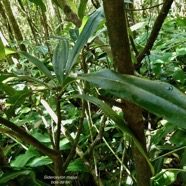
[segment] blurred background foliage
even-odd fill
[[[63,125],[59,140],[59,147],[64,163],[71,152],[75,142],[77,142],[77,146],[64,172],[65,179],[61,179],[67,185],[127,185],[125,186],[136,185],[134,164],[131,158],[131,140],[128,135],[124,134],[116,127],[115,123],[104,114],[100,108],[75,96],[82,93],[92,95],[105,101],[121,117],[120,99],[90,83],[72,79],[77,74],[95,72],[104,68],[114,69],[105,22],[102,13],[98,13],[95,21],[91,19],[103,4],[100,0],[68,0],[64,1],[56,0],[0,0],[0,115],[24,129],[42,143],[47,146],[55,149],[55,133],[58,128],[56,119],[60,117]],[[136,72],[137,76],[169,83],[185,94],[186,90],[186,22],[185,12],[186,0],[176,0],[173,4],[151,51],[145,57]],[[144,109],[143,113],[146,135],[148,153],[156,173],[151,180],[153,186],[180,185],[186,185],[186,138],[186,128],[179,127],[179,123],[171,123],[160,116],[159,117]],[[0,124],[0,150],[1,154],[0,185],[39,185],[51,185],[53,179],[47,179],[46,175],[55,176],[55,171],[51,159],[32,146],[22,141],[8,128]],[[125,0],[125,6],[127,13],[133,64],[137,63],[136,56],[144,47],[163,3],[163,0],[153,0],[149,1],[143,0]],[[60,66],[59,61],[67,60],[69,54],[72,58],[72,68]],[[89,19],[92,28],[85,26]],[[63,70],[64,74],[59,74],[58,69]],[[94,181],[96,175],[98,182]],[[60,111],[57,106],[59,101]],[[63,69],[69,68],[69,72]],[[80,34],[85,32],[84,37]],[[60,41],[64,41],[59,46]],[[56,54],[59,50],[60,55]]]

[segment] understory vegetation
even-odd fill
[[[144,179],[150,180],[145,186],[176,186],[186,185],[186,53],[186,18],[185,12],[186,4],[185,0],[169,1],[158,0],[146,1],[120,0],[114,4],[114,0],[68,0],[64,1],[60,0],[0,0],[0,7],[0,164],[0,185],[21,186],[75,185],[120,186],[144,186]],[[110,13],[119,11],[114,7],[121,7],[124,14],[121,23],[117,25],[117,18],[111,17]],[[122,44],[123,32],[122,28],[126,28],[126,38],[129,38],[129,46]],[[114,43],[117,39],[119,43]]]

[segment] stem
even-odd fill
[[[55,142],[55,148],[56,150],[60,150],[60,142],[61,128],[62,123],[61,122],[62,119],[61,114],[60,102],[61,104],[60,99],[60,97],[57,97],[56,109],[57,115],[57,128]]]
[[[120,73],[133,75],[134,71],[132,62],[131,57],[129,41],[127,26],[126,15],[124,7],[124,0],[103,0],[104,7],[107,26],[110,43],[113,55],[113,59],[116,66],[117,71]],[[123,100],[123,105],[122,109],[127,123],[141,144],[146,153],[146,143],[144,130],[143,121],[142,111],[140,107],[132,103]],[[137,182],[138,186],[150,186],[150,168],[146,160],[143,155],[139,152],[138,148],[132,143],[132,149],[135,167],[136,173]]]
[[[62,173],[64,173],[69,164],[73,157],[76,151],[76,148],[78,144],[79,140],[83,125],[84,118],[85,108],[85,102],[86,101],[82,100],[82,108],[81,115],[79,123],[79,125],[76,137],[73,144],[69,154],[67,158],[62,167]]]
[[[17,134],[16,138],[17,136],[20,140],[24,141],[29,144],[33,146],[39,150],[37,151],[39,151],[48,156],[52,159],[55,159],[59,154],[59,152],[55,150],[49,148],[44,145],[35,138],[29,134],[23,129],[12,122],[3,118],[0,115],[0,123],[7,127],[15,132],[15,135],[17,132]]]
[[[149,54],[151,49],[152,49],[152,48],[162,26],[165,19],[166,18],[169,11],[174,0],[165,0],[159,15],[158,16],[155,22],[150,35],[144,48],[138,55],[137,58],[137,63],[136,67],[138,70],[141,66],[141,62],[146,55],[147,54]]]

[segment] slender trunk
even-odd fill
[[[17,22],[12,11],[11,6],[9,0],[2,0],[2,2],[4,6],[5,10],[9,20],[9,23],[14,33],[16,40],[19,42],[23,41],[23,37],[21,31]],[[26,51],[26,49],[25,45],[21,44],[19,44],[20,49],[24,51]]]
[[[31,38],[33,35],[36,45],[40,45],[39,44],[37,37],[37,32],[34,24],[31,18],[30,13],[28,8],[26,9],[25,9],[23,4],[21,0],[18,0],[19,6],[20,6],[20,10],[22,13],[24,17],[26,17],[28,23],[30,27],[32,35]]]
[[[81,21],[76,13],[74,12],[73,11],[66,1],[67,0],[57,0],[57,2],[64,12],[66,16],[66,20],[71,22],[79,28],[81,25]]]
[[[131,58],[130,48],[127,29],[126,13],[125,12],[123,0],[117,0],[119,1],[111,0],[103,0],[104,7],[109,37],[115,65],[117,71],[120,73],[133,75],[134,73],[133,66]],[[141,143],[141,144],[146,152],[146,144],[143,123],[142,111],[140,107],[130,102],[123,101],[123,110],[125,118],[129,126]],[[140,186],[150,186],[150,169],[145,159],[134,144],[132,144],[132,149],[135,166],[136,171],[137,185]]]

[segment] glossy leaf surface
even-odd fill
[[[79,78],[96,84],[102,88],[107,90],[114,95],[126,100],[130,101],[157,115],[162,116],[171,122],[180,127],[186,128],[186,95],[181,92],[170,84],[159,81],[154,81],[128,75],[122,75],[112,71],[108,69],[105,69],[98,72],[86,75],[79,76]]]
[[[61,84],[63,83],[64,75],[64,71],[68,57],[68,50],[69,52],[68,44],[67,40],[63,39],[61,40],[60,40],[55,50],[53,57],[53,65],[56,76],[58,80]]]

